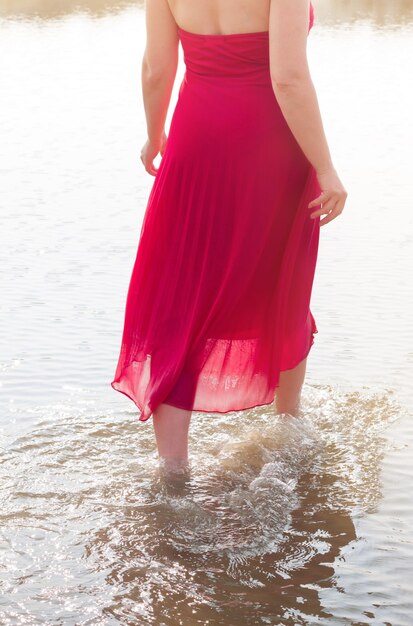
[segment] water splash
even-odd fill
[[[152,428],[138,428],[134,416],[99,415],[87,408],[71,416],[69,407],[44,408],[36,427],[12,440],[1,453],[1,532],[5,548],[0,580],[0,589],[11,604],[0,603],[2,623],[23,623],[18,620],[41,614],[48,600],[47,620],[59,615],[81,614],[88,605],[92,614],[100,615],[103,608],[118,619],[133,614],[144,616],[142,623],[158,623],[155,595],[170,593],[173,599],[183,594],[197,606],[235,608],[224,592],[230,580],[239,589],[262,589],[273,580],[283,589],[296,574],[319,566],[320,559],[333,559],[340,541],[353,538],[349,516],[373,510],[380,498],[380,462],[385,450],[384,428],[399,415],[400,408],[391,393],[340,392],[328,386],[309,388],[303,398],[302,414],[297,417],[270,414],[267,407],[230,415],[192,416],[190,474],[180,487],[168,485],[159,476]],[[333,519],[349,530],[339,536],[327,521]],[[93,579],[93,588],[86,593],[84,583]]]

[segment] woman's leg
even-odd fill
[[[280,379],[279,386],[276,390],[275,406],[277,414],[280,413],[289,413],[289,414],[297,417],[299,410],[301,395],[301,390],[305,377],[307,358],[305,358],[294,368],[280,372]]]
[[[162,402],[153,413],[153,422],[159,458],[162,462],[172,469],[183,467],[188,463],[188,437],[190,422],[192,411],[178,408]]]

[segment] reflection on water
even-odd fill
[[[144,0],[87,0],[79,2],[75,0],[0,0],[0,16],[36,17],[44,19],[54,18],[74,13],[84,12],[97,17],[105,15],[109,13],[115,13],[127,7],[144,5]]]
[[[29,433],[15,438],[1,456],[1,485],[13,487],[13,498],[3,502],[0,518],[7,556],[1,582],[8,605],[0,604],[4,624],[41,615],[45,622],[75,623],[74,616],[111,616],[121,623],[148,624],[231,624],[273,623],[265,620],[282,618],[282,624],[306,623],[305,617],[326,618],[318,623],[335,624],[334,615],[326,608],[321,595],[327,590],[338,596],[333,564],[343,547],[358,540],[352,517],[374,511],[381,496],[379,466],[387,444],[382,430],[399,415],[400,408],[390,394],[337,394],[332,388],[320,387],[307,394],[302,417],[277,416],[258,408],[251,411],[247,423],[242,414],[194,420],[191,435],[193,454],[190,479],[178,488],[158,480],[149,429],[137,430],[133,418],[116,419],[94,414],[62,420],[43,416]],[[382,571],[370,573],[377,592],[364,606],[381,615],[380,598]],[[350,618],[361,620],[361,607],[354,606]]]
[[[412,0],[316,0],[314,2],[317,12],[318,21],[325,24],[340,24],[348,22],[351,23],[360,20],[368,20],[378,26],[384,26],[413,23],[413,5]]]
[[[125,297],[151,181],[142,168],[138,154],[146,135],[139,83],[140,61],[145,38],[142,11],[132,5],[121,11],[109,3],[82,4],[82,11],[58,20],[20,19],[24,15],[57,16],[70,10],[64,3],[19,3],[20,18],[8,18],[13,4],[1,2],[0,89],[2,93],[0,195],[1,352],[0,357],[0,624],[175,625],[247,626],[253,624],[323,626],[411,626],[412,603],[411,564],[413,558],[412,455],[413,426],[405,406],[412,401],[412,283],[407,268],[411,267],[411,124],[411,88],[403,69],[413,50],[408,8],[400,2],[358,2],[353,14],[350,2],[318,2],[318,24],[311,36],[311,60],[332,148],[350,193],[346,214],[323,229],[312,304],[319,331],[308,365],[300,418],[274,417],[267,407],[236,414],[194,414],[191,426],[191,475],[175,486],[161,481],[156,469],[155,441],[151,423],[137,424],[135,407],[110,388],[123,319]],[[381,28],[378,7],[386,7],[387,17],[389,28]],[[376,19],[380,29],[350,16]],[[181,65],[174,93],[175,100],[183,69]]]
[[[378,25],[405,24],[413,21],[413,3],[409,0],[345,0],[313,0],[317,13],[317,21],[326,24],[349,22],[360,20],[370,20]],[[84,12],[99,16],[116,12],[128,6],[144,6],[144,0],[86,0],[79,2],[72,0],[13,0],[0,0],[0,16],[34,16],[46,19],[53,18],[73,13]]]

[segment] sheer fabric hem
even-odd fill
[[[195,406],[189,407],[175,401],[170,403],[166,398],[157,402],[155,407],[148,401],[145,407],[143,402],[139,400],[136,394],[134,395],[121,388],[122,382],[125,378],[125,368],[119,376],[110,383],[113,389],[123,394],[131,400],[136,405],[140,412],[138,421],[145,422],[149,420],[153,413],[159,405],[164,403],[176,408],[193,412],[227,414],[233,412],[243,411],[262,406],[269,406],[273,404],[275,399],[275,391],[280,385],[278,376],[278,383],[271,385],[269,394],[267,394],[268,399],[261,402],[254,402],[249,404],[241,403],[237,406],[226,410],[215,408],[202,408]],[[308,357],[315,340],[315,335],[318,331],[313,317],[312,319],[312,327],[309,344],[303,356],[299,357],[293,365],[281,368],[280,372],[293,369]]]

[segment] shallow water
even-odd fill
[[[311,307],[319,329],[309,360],[300,418],[274,417],[270,406],[227,415],[194,413],[190,430],[191,470],[187,480],[167,485],[158,475],[152,423],[139,424],[133,403],[109,387],[118,353],[125,297],[151,180],[140,165],[139,150],[145,139],[139,77],[144,38],[142,9],[131,6],[92,2],[85,11],[70,12],[70,3],[28,3],[0,5],[1,172],[0,246],[2,298],[0,416],[0,624],[124,624],[189,625],[201,624],[410,625],[412,609],[413,509],[410,496],[413,484],[411,405],[413,349],[411,315],[411,203],[412,87],[406,75],[413,48],[412,7],[408,2],[320,2],[316,6],[318,21],[311,35],[310,60],[336,164],[351,194],[343,216],[323,228]]]

